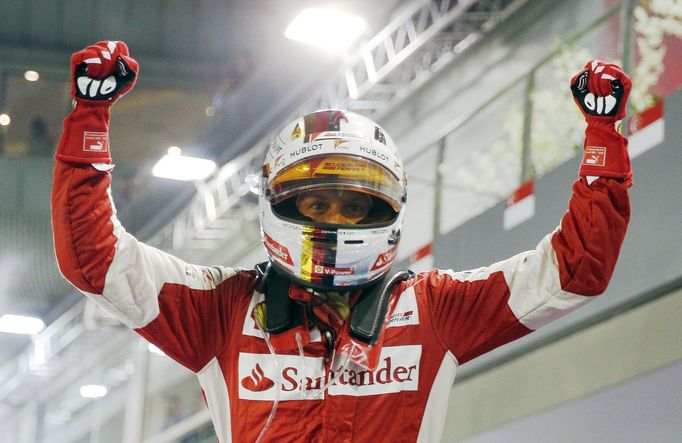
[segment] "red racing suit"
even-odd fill
[[[54,240],[59,267],[64,276],[83,293],[198,376],[220,442],[253,442],[264,427],[278,388],[281,399],[273,423],[265,435],[265,441],[278,442],[415,442],[438,441],[444,424],[448,395],[458,366],[497,347],[521,337],[580,307],[605,290],[614,268],[629,217],[628,180],[600,177],[591,183],[583,176],[574,184],[569,206],[558,229],[541,240],[536,248],[490,266],[464,272],[435,269],[398,284],[392,294],[392,308],[387,317],[378,367],[370,372],[352,364],[341,371],[324,359],[326,348],[319,334],[305,347],[303,357],[296,351],[277,351],[277,365],[252,317],[253,307],[265,297],[257,291],[254,272],[220,266],[210,267],[193,265],[140,242],[126,232],[117,219],[110,191],[110,165],[57,154],[52,196]],[[60,150],[71,145],[71,152],[79,152],[83,138],[76,120],[66,130]],[[339,377],[325,390],[320,388],[331,379],[334,370]]]
[[[629,218],[628,180],[631,175],[625,139],[614,132],[614,120],[624,117],[630,81],[619,67],[591,61],[571,81],[573,94],[588,123],[581,177],[574,186],[568,209],[557,230],[540,241],[536,248],[490,266],[466,272],[433,270],[399,283],[392,292],[377,364],[371,371],[355,365],[335,366],[318,331],[302,350],[269,349],[270,343],[257,327],[252,311],[263,298],[254,272],[232,268],[195,266],[140,242],[126,232],[117,219],[110,192],[111,168],[108,144],[109,107],[134,85],[138,67],[123,42],[105,41],[88,47],[72,56],[72,93],[77,105],[65,121],[65,129],[57,150],[52,199],[55,249],[61,273],[83,293],[198,376],[220,442],[253,442],[263,430],[276,397],[280,404],[264,440],[275,442],[403,442],[431,442],[439,439],[444,423],[448,395],[458,365],[525,335],[583,305],[605,289],[613,271]]]

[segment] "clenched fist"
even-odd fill
[[[71,58],[71,69],[72,77],[71,94],[79,102],[92,105],[110,106],[133,87],[136,81],[139,67],[137,62],[129,56],[129,52],[126,44],[120,41],[102,41],[73,54]]]
[[[595,117],[608,117],[614,120],[619,120],[625,117],[627,103],[631,87],[631,81],[619,66],[595,60],[586,64],[585,69],[574,76],[571,81],[571,88],[575,102],[580,108],[586,118]]]
[[[130,57],[126,44],[120,41],[101,41],[73,54],[71,58],[71,94],[75,101],[75,106],[64,121],[64,130],[60,138],[55,157],[58,161],[82,164],[90,164],[103,171],[112,169],[109,139],[110,106],[119,98],[133,88],[138,75],[138,63]]]
[[[585,133],[584,154],[580,169],[580,175],[587,177],[610,177],[627,180],[631,178],[632,174],[629,156],[627,152],[627,139],[617,132],[615,123],[625,117],[628,99],[631,87],[631,81],[619,66],[595,60],[587,63],[584,69],[571,78],[571,90],[576,103],[584,115],[587,126]]]

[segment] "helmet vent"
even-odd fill
[[[345,239],[344,244],[362,244],[365,242],[362,240],[346,240]]]
[[[335,238],[325,237],[310,237],[310,241],[314,243],[323,244],[336,245],[337,243],[336,239]]]

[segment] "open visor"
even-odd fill
[[[367,193],[384,201],[388,204],[398,213],[401,209],[404,191],[399,178],[382,165],[358,156],[333,154],[316,156],[294,163],[281,171],[268,183],[266,197],[273,205],[302,192],[318,189],[347,189]]]

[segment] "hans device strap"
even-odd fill
[[[389,299],[393,289],[397,283],[410,278],[414,275],[411,271],[399,270],[392,267],[389,272],[373,285],[363,289],[363,293],[352,309],[350,320],[350,332],[352,337],[370,345],[375,344],[381,332],[387,312]],[[256,271],[259,276],[261,289],[265,295],[266,309],[266,320],[265,331],[271,333],[280,333],[303,324],[302,309],[296,309],[296,302],[289,297],[288,292],[291,281],[281,274],[268,262],[256,264]]]
[[[388,303],[393,289],[396,284],[410,278],[414,275],[411,271],[399,270],[392,267],[387,274],[380,279],[376,285],[367,288],[363,290],[363,294],[353,307],[351,313],[350,333],[352,337],[371,345],[375,344],[379,336],[384,323],[388,308]]]
[[[280,333],[303,324],[303,319],[299,309],[294,309],[295,303],[289,298],[288,293],[290,282],[278,273],[273,270],[270,262],[264,262],[256,265],[256,270],[260,278],[261,289],[265,295],[266,311],[266,320],[265,331],[271,333]]]

